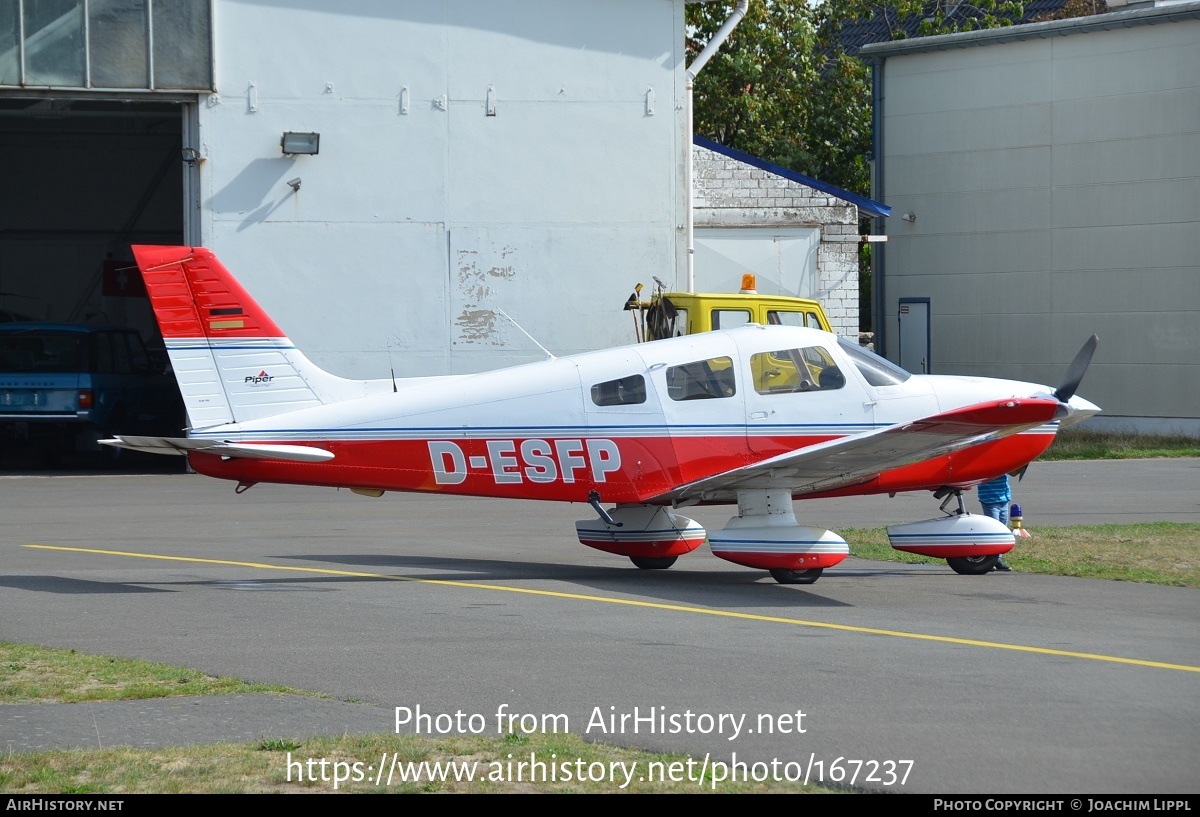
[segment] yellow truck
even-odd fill
[[[720,329],[728,329],[749,323],[768,325],[804,326],[832,331],[828,320],[818,301],[782,295],[764,295],[757,293],[754,274],[744,274],[739,293],[711,293],[667,292],[664,285],[656,278],[657,285],[649,301],[639,300],[642,287],[640,283],[625,304],[625,310],[634,312],[635,333],[639,342]]]

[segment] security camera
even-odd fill
[[[296,177],[286,182],[293,190],[298,192],[300,188],[301,184],[301,177]]]

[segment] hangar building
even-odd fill
[[[1073,19],[870,45],[860,52],[875,63],[875,187],[872,195],[894,207],[875,264],[875,340],[889,357],[916,371],[953,374],[972,373],[1057,384],[1088,335],[1099,334],[1100,345],[1080,392],[1105,410],[1089,426],[1200,435],[1200,265],[1196,236],[1200,231],[1200,2],[1179,2]]]
[[[686,288],[687,161],[692,147],[686,114],[685,0],[420,0],[363,0],[342,5],[291,0],[13,0],[0,7],[0,309],[39,320],[104,321],[156,332],[127,247],[140,242],[210,246],[315,363],[349,378],[472,372],[543,357],[518,325],[557,355],[632,341],[621,307],[634,284],[657,276],[673,288]],[[806,268],[783,275],[814,298],[822,275],[856,283],[857,270],[816,271],[839,253],[817,251],[825,236],[820,222],[804,222],[803,249],[787,257]],[[732,289],[721,265],[698,242],[697,288]],[[844,203],[827,210],[841,223]]]

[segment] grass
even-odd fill
[[[247,692],[300,693],[296,690],[278,685],[249,683],[232,678],[216,677],[194,670],[137,660],[81,654],[73,650],[54,650],[33,646],[0,642],[0,702],[77,702],[158,698],[176,696],[237,694]]]
[[[1014,571],[1200,588],[1200,523],[1152,523],[1057,527],[1038,527],[1030,531],[1031,537],[1018,539],[1016,548],[1004,557]],[[941,559],[891,550],[885,529],[845,529],[840,532],[849,544],[853,555],[874,560],[944,564]]]
[[[210,793],[434,792],[443,793],[831,793],[838,790],[787,782],[737,783],[699,775],[700,760],[693,760],[691,779],[672,779],[688,768],[689,757],[590,743],[573,734],[519,734],[433,738],[383,733],[375,735],[309,738],[265,737],[254,743],[144,749],[125,747],[7,753],[0,757],[0,793],[23,795],[66,794]],[[0,641],[0,704],[61,702],[65,703],[255,692],[306,694],[286,687],[250,683],[173,666]],[[424,762],[476,769],[475,781],[450,779],[401,781],[400,770]],[[554,768],[555,780],[530,780],[528,770],[531,759]],[[621,769],[638,770],[625,788],[611,782],[614,763],[620,781],[625,779]],[[392,785],[386,785],[386,772],[377,786],[375,776],[381,764],[391,769],[395,763]],[[601,780],[577,780],[580,768]],[[637,780],[659,770],[658,779]]]
[[[1046,460],[1126,459],[1135,458],[1188,457],[1200,457],[1200,439],[1194,437],[1141,435],[1129,433],[1106,433],[1075,429],[1069,429],[1058,434],[1050,447],[1039,459]]]
[[[671,780],[668,772],[686,770],[689,757],[587,743],[574,734],[521,736],[519,747],[504,737],[426,737],[383,735],[324,737],[288,743],[296,748],[227,744],[148,750],[127,747],[14,754],[0,758],[0,793],[33,795],[55,793],[131,794],[146,793],[480,793],[832,793],[837,790],[799,784],[713,781],[710,774],[699,780]],[[442,765],[449,779],[400,780],[406,771],[421,763]],[[530,780],[530,765],[520,768],[515,764],[541,761],[557,780]],[[450,764],[461,774],[473,768],[475,780],[456,779]],[[632,770],[632,778],[625,787],[626,770]],[[698,773],[702,759],[694,760]]]

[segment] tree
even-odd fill
[[[752,0],[743,20],[696,79],[694,94],[694,132],[725,145],[862,195],[871,195],[868,159],[872,150],[872,94],[870,69],[856,54],[865,43],[1005,26],[1026,20],[1020,0],[824,0],[813,6],[806,0]],[[689,63],[695,58],[729,16],[735,4],[730,0],[723,3],[694,3],[687,6]],[[1033,19],[1046,20],[1106,12],[1105,0],[1065,0],[1057,11],[1046,12]],[[865,244],[860,255],[860,297],[864,298],[863,329],[870,329],[870,246]]]
[[[696,79],[694,97],[694,132],[728,146],[859,193],[870,192],[866,158],[870,148],[870,70],[855,58],[823,51],[817,27],[822,19],[805,0],[754,0],[738,27]],[[730,14],[733,3],[700,3],[687,6],[689,61],[695,58]]]
[[[869,67],[856,56],[858,47],[868,42],[1005,26],[1025,18],[1021,0],[827,0],[811,6],[807,0],[753,0],[740,24],[696,79],[694,98],[695,132],[723,144],[863,195],[871,193],[867,159],[871,151],[871,79]],[[692,3],[687,8],[689,62],[696,57],[731,13],[733,0],[722,3]],[[1065,0],[1066,13],[1084,15],[1106,11],[1103,0]]]
[[[812,109],[810,90],[819,81],[811,12],[802,0],[762,1],[751,3],[743,20],[696,79],[694,95],[695,132],[727,146],[779,163],[802,145]],[[687,6],[689,63],[696,57],[731,13],[732,4],[702,3]]]

